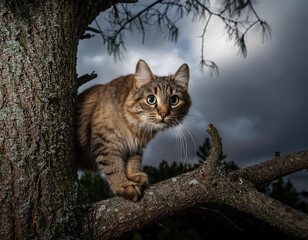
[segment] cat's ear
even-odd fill
[[[180,66],[180,67],[176,72],[171,78],[173,80],[184,87],[186,89],[188,88],[189,76],[189,68],[187,64],[184,64]]]
[[[151,70],[145,61],[141,60],[139,60],[136,66],[135,77],[135,84],[137,88],[139,88],[153,80],[155,80],[155,76],[153,74]]]

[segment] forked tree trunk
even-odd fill
[[[81,208],[79,189],[76,170],[73,163],[73,139],[72,132],[73,126],[74,100],[76,93],[76,56],[78,41],[78,32],[76,28],[76,12],[71,1],[48,1],[48,4],[34,6],[27,9],[17,9],[13,11],[6,6],[4,1],[0,2],[0,77],[1,81],[0,92],[0,195],[0,239],[33,239],[71,237],[78,237],[78,212]]]

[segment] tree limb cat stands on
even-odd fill
[[[106,239],[119,237],[126,233],[136,230],[156,222],[168,216],[181,213],[195,208],[199,208],[201,205],[213,203],[221,203],[235,208],[241,211],[249,213],[279,229],[283,232],[290,235],[308,239],[308,216],[305,214],[292,208],[257,191],[254,187],[271,181],[285,175],[308,168],[308,151],[297,152],[286,156],[275,158],[261,164],[227,173],[219,166],[219,156],[222,151],[222,147],[221,140],[217,131],[213,125],[209,125],[208,132],[212,138],[213,144],[210,154],[203,165],[191,172],[183,174],[156,184],[145,190],[143,198],[139,202],[135,203],[116,197],[98,202],[93,204],[83,219],[83,232],[87,234],[91,233],[94,239]]]

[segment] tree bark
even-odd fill
[[[77,94],[76,65],[76,57],[79,38],[84,32],[89,23],[102,11],[119,2],[135,2],[130,0],[120,1],[74,0],[62,1],[58,0],[44,1],[12,1],[0,0],[0,77],[1,81],[0,92],[0,207],[0,239],[58,239],[63,238],[72,239],[80,237],[80,228],[78,219],[83,213],[85,198],[79,187],[74,159],[73,135],[74,121],[74,101]]]
[[[73,129],[74,101],[76,94],[76,56],[78,41],[78,32],[75,23],[76,19],[75,8],[71,1],[49,1],[45,4],[30,6],[24,17],[9,9],[4,1],[0,1],[0,27],[1,31],[0,44],[0,76],[1,80],[0,95],[0,164],[1,168],[0,183],[0,201],[1,205],[0,222],[0,239],[38,239],[49,238],[78,237],[78,219],[82,206],[76,169],[73,162]]]
[[[308,215],[294,209],[257,191],[253,186],[254,182],[249,182],[244,179],[231,177],[222,173],[214,175],[209,174],[208,165],[204,165],[191,172],[183,174],[156,184],[146,190],[142,199],[136,203],[117,197],[94,203],[84,217],[82,226],[85,239],[90,236],[90,239],[112,239],[120,237],[127,233],[137,230],[157,222],[166,217],[176,214],[180,214],[205,204],[218,203],[222,203],[235,208],[241,211],[249,213],[279,229],[283,232],[290,235],[308,239]],[[272,168],[276,167],[281,163],[268,161],[272,165],[267,165]],[[304,162],[303,169],[308,167],[307,159],[303,158],[299,162]],[[288,155],[289,160],[299,155],[297,153]],[[282,176],[282,174],[273,172],[273,178]],[[264,172],[264,178],[268,174]],[[252,178],[248,174],[246,178]]]
[[[308,163],[307,159],[308,151],[304,151],[292,154],[272,160],[266,162],[261,165],[257,165],[231,173],[226,173],[218,164],[222,149],[221,140],[215,127],[211,123],[207,132],[211,135],[213,144],[211,151],[204,164],[195,170],[161,182],[152,186],[145,191],[142,199],[138,203],[134,203],[121,198],[116,197],[95,203],[85,215],[83,219],[82,230],[85,238],[90,236],[90,239],[112,239],[120,237],[127,233],[131,232],[152,224],[168,216],[176,214],[180,214],[189,210],[198,208],[201,204],[222,203],[242,211],[249,213],[258,218],[269,223],[283,232],[290,235],[308,239],[308,215],[296,210],[277,201],[256,190],[253,186],[260,184],[260,179],[269,179],[267,169],[280,169],[280,171],[273,171],[270,180],[282,177],[281,172],[288,174],[293,170],[297,171],[308,168]],[[285,162],[294,161],[301,167],[288,166]],[[255,172],[259,177],[254,178]],[[251,171],[251,169],[256,169],[256,171]]]
[[[301,151],[299,152],[280,157],[275,157],[274,159],[243,169],[241,169],[231,173],[231,177],[241,177],[251,182],[256,186],[259,186],[263,184],[268,183],[274,180],[290,174],[296,172],[300,171],[307,168],[308,164],[308,151]]]

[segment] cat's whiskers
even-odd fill
[[[195,138],[199,139],[198,140],[199,145],[203,144],[199,136],[194,130],[192,127],[196,126],[198,125],[194,124],[192,126],[182,123],[178,120],[177,119],[175,124],[179,127],[175,128],[179,137],[180,137],[181,142],[185,142],[184,143],[180,143],[183,149],[186,145],[186,151],[183,150],[183,155],[185,154],[186,157],[185,160],[188,160],[188,146],[186,137],[187,133],[188,133],[194,146],[194,158],[196,161],[198,146]],[[199,131],[201,132],[200,128],[195,127],[197,128],[195,129]],[[189,121],[192,122],[193,124],[193,121]]]
[[[192,133],[194,132],[189,128],[190,127],[183,125],[185,124],[179,123],[179,126],[183,128],[189,135],[193,143],[194,147],[194,159],[196,159],[197,146],[196,142]],[[198,137],[196,134],[194,135]],[[200,142],[200,139],[199,140]]]
[[[175,149],[177,153],[177,160],[180,161],[181,161],[180,156],[181,158],[182,143],[181,139],[182,137],[179,132],[178,128],[178,124],[175,117],[173,117],[172,120],[171,124],[171,128],[175,130],[176,136],[176,149]]]
[[[176,145],[177,159],[180,160],[180,143],[178,137],[179,139],[178,135],[178,131],[177,128],[174,128],[176,132]]]
[[[180,121],[177,121],[178,127],[176,127],[178,133],[180,137],[180,141],[181,151],[179,152],[183,151],[184,159],[184,166],[188,160],[188,151],[187,147],[188,149],[187,141],[185,135],[182,130],[181,128]]]
[[[192,126],[194,126],[198,131],[203,132],[204,132],[204,129],[206,128],[203,128],[198,124],[194,121],[188,118],[186,118],[185,121],[190,122]]]
[[[200,145],[204,142],[202,141],[204,140],[200,139],[200,135],[204,133],[205,132],[204,129],[203,130],[200,126],[199,127],[197,123],[189,119],[187,119],[185,120],[189,122],[192,124],[186,124],[185,127],[189,129],[193,135],[197,137],[199,145]],[[197,133],[195,131],[196,129]]]
[[[190,124],[184,125],[189,129],[190,129],[191,132],[197,137],[199,145],[202,145],[203,144],[203,140],[199,137],[202,135],[204,135],[205,131],[206,128],[202,128],[199,124],[192,120],[188,118],[185,118],[185,122],[188,122],[192,124]]]

